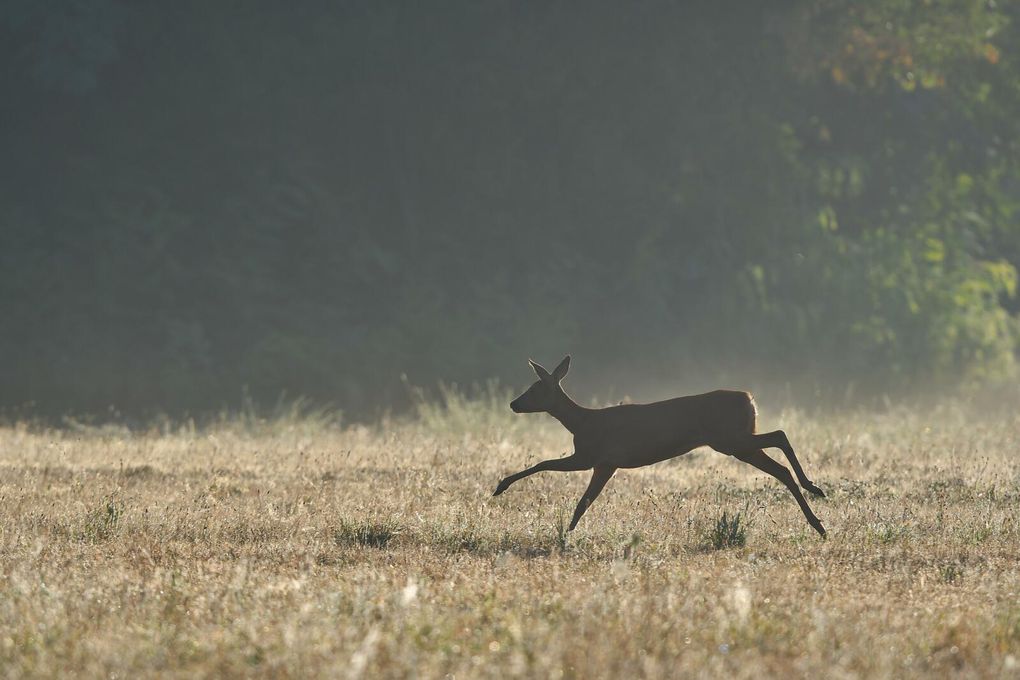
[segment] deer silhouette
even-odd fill
[[[802,487],[816,496],[824,496],[823,491],[806,477],[786,434],[781,430],[756,434],[757,411],[753,396],[747,391],[720,390],[644,404],[627,404],[603,408],[584,408],[565,393],[560,383],[568,372],[571,358],[568,354],[551,373],[534,361],[528,360],[539,379],[509,405],[515,413],[549,413],[574,435],[574,454],[557,459],[546,460],[501,480],[493,494],[498,497],[514,482],[539,472],[594,470],[590,482],[576,507],[568,530],[572,530],[603,489],[617,469],[642,467],[683,455],[698,447],[707,446],[749,464],[779,480],[795,498],[810,525],[824,538],[826,534],[821,522],[811,510],[789,470],[766,454],[764,448],[778,448],[784,453]]]

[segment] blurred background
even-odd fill
[[[355,419],[406,409],[411,385],[531,382],[528,356],[552,366],[568,351],[575,358],[568,388],[577,396],[646,399],[721,386],[750,388],[792,403],[838,405],[1008,387],[1015,374],[1020,303],[1015,294],[1020,251],[1020,6],[991,0],[531,2],[500,0],[421,2],[6,0],[0,5],[0,407],[5,413],[205,414],[252,399],[268,404],[283,394],[331,403]]]

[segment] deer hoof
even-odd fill
[[[819,497],[826,497],[825,493],[817,486],[813,482],[808,482],[804,488],[812,494]]]

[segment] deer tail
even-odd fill
[[[748,415],[749,421],[748,426],[749,432],[753,434],[756,433],[756,429],[758,412],[756,402],[753,395],[749,392],[747,393],[748,403]]]

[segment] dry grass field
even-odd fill
[[[317,414],[226,420],[209,428],[167,427],[149,432],[71,427],[59,431],[18,425],[0,429],[0,677],[197,677],[634,678],[803,676],[824,677],[1007,677],[1020,675],[1020,419],[974,424],[958,409],[815,420],[796,413],[763,413],[761,428],[786,428],[809,474],[829,495],[810,501],[830,532],[827,542],[815,536],[787,491],[752,468],[707,450],[643,470],[620,471],[574,533],[563,532],[588,473],[544,473],[519,483],[497,500],[489,496],[502,475],[570,449],[569,436],[546,416],[512,416],[503,403],[452,401],[449,410],[424,406],[418,419],[369,427],[339,427]]]

